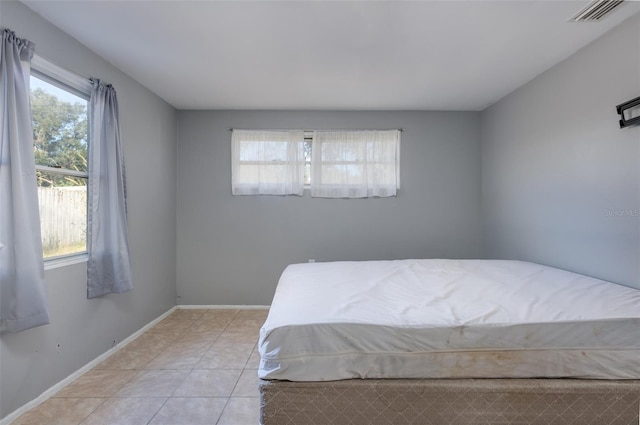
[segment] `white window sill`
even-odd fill
[[[83,263],[88,261],[88,253],[82,253],[80,254],[76,254],[65,256],[51,258],[44,261],[44,269],[49,270],[67,266],[75,264]]]

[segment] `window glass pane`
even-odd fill
[[[34,149],[36,164],[40,165],[86,172],[87,168],[87,101],[73,94],[31,75],[30,83],[31,87],[31,102],[34,137]]]
[[[305,160],[304,179],[304,185],[311,185],[311,162],[312,142],[312,138],[304,138],[304,156]]]
[[[86,178],[74,177],[39,171],[37,175],[40,218],[44,258],[86,252],[87,182]]]
[[[34,154],[36,165],[58,168],[60,172],[37,171],[37,180],[43,251],[44,258],[76,254],[86,252],[87,196],[87,178],[74,176],[64,171],[69,170],[83,173],[87,173],[87,100],[31,75],[31,102],[34,143]]]

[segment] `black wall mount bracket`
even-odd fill
[[[620,128],[624,128],[640,124],[640,97],[636,98],[628,101],[616,106],[617,113],[620,115],[620,121],[619,119]],[[635,114],[633,113],[635,110]]]

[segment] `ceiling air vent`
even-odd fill
[[[570,22],[596,22],[601,20],[608,14],[617,7],[625,0],[594,0],[570,19]]]

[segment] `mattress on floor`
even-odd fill
[[[267,320],[261,330],[259,347],[260,359],[259,378],[298,381],[324,381],[360,378],[504,378],[564,377],[594,379],[640,379],[640,291],[566,271],[527,262],[494,260],[434,260],[413,260],[315,263],[289,265],[281,276]]]

